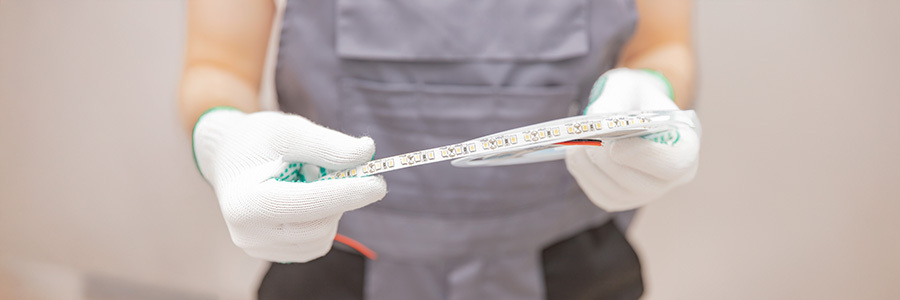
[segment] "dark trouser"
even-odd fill
[[[612,221],[604,225],[584,231],[547,247],[542,252],[542,265],[544,273],[546,296],[548,300],[563,299],[567,300],[574,299],[639,299],[643,292],[643,284],[640,264],[636,254],[621,232]],[[360,254],[334,249],[325,256],[307,263],[297,264],[273,264],[263,279],[258,292],[259,300],[290,299],[364,299],[365,259]]]

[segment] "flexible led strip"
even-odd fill
[[[597,142],[650,134],[666,130],[679,123],[699,129],[699,122],[693,110],[679,111],[679,110],[666,111],[630,112],[624,113],[587,115],[564,118],[509,130],[455,144],[402,154],[374,160],[359,166],[331,173],[319,179],[324,180],[373,175],[415,166],[450,160],[454,160],[452,165],[461,167],[505,165],[558,159],[562,156],[556,155],[547,158],[504,162],[505,158],[521,158],[523,153],[548,149],[556,145],[566,146],[586,142]]]

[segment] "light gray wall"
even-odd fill
[[[696,35],[701,75],[698,108],[704,127],[701,169],[695,182],[642,210],[630,234],[642,257],[648,284],[648,299],[887,299],[900,293],[900,191],[900,163],[895,115],[900,109],[900,76],[900,2],[888,0],[845,1],[801,0],[701,0],[697,2]],[[193,167],[189,141],[176,121],[174,105],[183,37],[183,1],[5,0],[0,1],[0,299],[100,299],[121,292],[107,287],[128,286],[151,295],[188,299],[242,299],[251,297],[263,265],[232,246],[213,195]]]
[[[704,127],[701,167],[696,182],[644,210],[632,235],[641,247],[652,299],[895,299],[900,292],[900,168],[897,114],[900,110],[900,2],[886,0],[852,1],[789,0],[775,1],[745,1],[699,0],[696,27],[701,80],[698,108]]]

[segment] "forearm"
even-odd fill
[[[182,123],[190,133],[196,122],[202,113],[213,107],[220,106],[231,106],[246,112],[258,111],[258,84],[253,84],[220,67],[203,64],[187,66],[183,72],[179,97],[179,113]]]
[[[691,45],[691,22],[693,5],[691,0],[637,0],[636,2],[640,17],[633,37],[622,50],[619,65],[625,67],[637,69],[651,69],[661,72],[669,81],[672,87],[675,101],[679,108],[686,109],[691,107],[694,94],[695,65],[693,49]]]
[[[270,0],[238,1],[192,0],[187,2],[187,34],[184,65],[180,87],[178,108],[182,124],[191,132],[198,118],[210,108],[218,106],[231,106],[246,112],[258,111],[258,95],[275,8],[274,2]]]
[[[677,105],[682,109],[688,109],[692,107],[695,83],[695,62],[693,50],[690,45],[676,42],[654,46],[629,57],[625,57],[621,63],[623,67],[639,69],[651,69],[661,72],[671,83],[674,93],[674,99]]]

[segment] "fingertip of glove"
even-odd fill
[[[367,176],[360,179],[367,179],[366,184],[370,185],[370,192],[377,193],[377,199],[379,200],[384,197],[387,193],[387,183],[381,175],[377,175],[373,176]]]
[[[374,141],[368,137],[347,137],[347,139],[329,141],[328,143],[319,147],[318,151],[317,159],[312,162],[332,170],[340,170],[354,167],[372,160],[375,153],[375,148]]]
[[[372,176],[366,177],[363,178],[368,178],[371,184],[386,192],[387,184],[382,175],[376,175]]]
[[[367,154],[372,157],[368,160],[370,160],[374,159],[374,155],[376,149],[375,140],[368,136],[364,136],[359,138],[360,143],[361,145],[361,149],[364,149]]]
[[[328,180],[319,180],[312,183],[328,183],[342,186],[346,187],[346,185],[355,185],[357,190],[382,191],[386,191],[387,183],[381,175],[372,175],[370,176],[366,176]]]
[[[374,140],[371,137],[365,136],[362,137],[356,138],[355,143],[352,147],[352,149],[346,149],[352,152],[352,158],[347,163],[351,165],[344,167],[348,167],[353,166],[360,164],[373,160],[375,155],[376,148]]]
[[[381,200],[387,195],[387,185],[383,178],[379,176],[365,176],[367,177],[348,178],[326,181],[335,184],[332,188],[348,196],[343,197],[352,203],[348,206],[348,210],[359,208]]]

